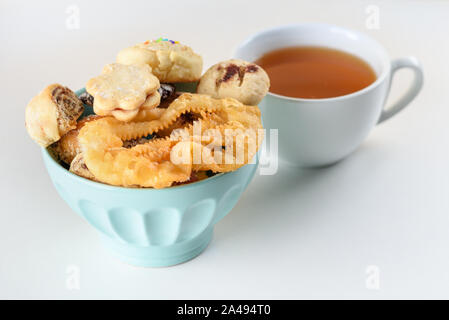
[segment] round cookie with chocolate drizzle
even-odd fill
[[[259,65],[245,61],[236,59],[230,59],[216,64],[209,68],[201,78],[196,91],[201,94],[207,94],[215,98],[234,98],[247,105],[257,105],[267,93],[270,85],[270,81],[266,72]]]

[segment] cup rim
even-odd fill
[[[233,57],[237,58],[241,58],[237,53],[244,48],[250,43],[256,40],[257,37],[260,37],[269,33],[289,29],[305,27],[319,27],[336,28],[356,35],[359,37],[367,39],[377,46],[388,61],[391,61],[386,50],[377,40],[362,32],[331,24],[310,22],[312,23],[295,23],[282,25],[264,29],[249,36],[234,50]],[[267,95],[277,98],[297,102],[304,102],[313,103],[337,101],[352,98],[363,94],[373,89],[381,84],[387,77],[391,70],[391,63],[387,63],[386,67],[382,71],[375,81],[368,86],[355,92],[335,97],[316,99],[291,97],[279,94],[268,92]]]

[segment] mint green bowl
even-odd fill
[[[232,210],[254,175],[257,167],[258,159],[255,164],[249,164],[233,172],[217,175],[195,183],[162,189],[116,187],[88,180],[73,174],[59,164],[47,150],[42,148],[43,159],[51,179],[57,191],[70,207],[98,231],[105,246],[120,259],[132,265],[150,267],[170,266],[184,262],[197,256],[206,248],[212,237],[214,225]]]

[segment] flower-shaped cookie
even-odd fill
[[[86,91],[94,97],[94,102],[93,106],[96,114],[103,115],[110,114],[113,110],[137,111],[142,104],[144,104],[148,96],[154,93],[160,86],[159,80],[151,73],[151,68],[147,65],[125,65],[117,63],[113,63],[105,66],[100,76],[90,79],[86,85]]]

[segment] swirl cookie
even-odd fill
[[[151,68],[147,65],[138,65],[134,64],[128,65],[114,63],[105,66],[100,76],[90,79],[86,85],[86,91],[93,96],[93,104],[94,112],[99,115],[111,115],[122,121],[128,121],[134,118],[141,108],[154,108],[160,103],[160,95],[157,91],[160,85],[159,81],[151,72]]]
[[[90,172],[85,163],[84,157],[83,153],[78,153],[70,164],[70,166],[69,171],[77,175],[85,178],[91,180],[96,181],[95,176]]]
[[[150,66],[154,75],[162,82],[171,82],[173,83],[198,81],[201,76],[203,63],[201,56],[195,53],[191,48],[176,41],[161,39],[150,41],[146,41],[129,48],[124,49],[118,53],[117,62],[123,64],[145,64]]]
[[[76,156],[78,154],[82,152],[78,139],[78,134],[81,129],[87,122],[94,121],[98,119],[102,118],[102,116],[94,115],[90,115],[83,118],[76,123],[76,127],[68,132],[60,138],[60,140],[50,146],[50,147],[59,160],[67,164],[70,164]]]
[[[74,92],[67,88],[58,84],[53,84],[48,86],[30,101],[26,108],[25,115],[25,125],[30,137],[40,145],[46,147],[60,139],[65,134],[76,127],[76,122],[83,112],[84,108],[82,101],[76,96]]]
[[[257,105],[268,92],[270,85],[270,81],[266,72],[259,66],[253,63],[235,59],[224,61],[210,67],[201,78],[196,91],[201,94],[207,94],[215,98],[234,98],[247,105]]]

